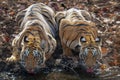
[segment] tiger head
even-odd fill
[[[101,53],[102,55],[101,50],[101,39],[99,35],[98,37],[98,34],[94,32],[95,30],[96,32],[95,28],[94,31],[90,30],[92,31],[89,32],[88,30],[87,32],[82,34],[80,37],[80,42],[81,46],[79,56],[82,63],[86,68],[87,72],[93,72],[97,67],[97,63],[102,57]]]
[[[22,42],[23,45],[20,56],[20,63],[25,70],[30,73],[34,73],[38,72],[40,68],[44,66],[45,60],[45,54],[44,50],[45,44],[42,42],[44,42],[40,36],[39,33],[40,35],[39,31],[32,29],[34,30],[29,31],[25,34],[24,35]]]

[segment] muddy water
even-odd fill
[[[84,74],[84,75],[81,73],[78,74],[78,73],[71,72],[71,73],[64,72],[60,70],[55,70],[51,72],[42,73],[34,74],[30,74],[23,72],[22,72],[18,74],[10,72],[1,72],[0,75],[0,80],[120,80],[120,68],[116,66],[112,67],[111,67],[100,73],[99,74],[99,75],[95,77],[91,77],[89,76],[88,78],[87,74]]]

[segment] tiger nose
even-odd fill
[[[34,73],[34,69],[31,68],[26,70],[28,71],[26,72],[30,73]]]

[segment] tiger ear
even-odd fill
[[[70,20],[66,19],[62,19],[60,23],[60,28],[62,28],[68,25],[72,25],[71,24]]]
[[[55,16],[55,21],[58,23],[56,24],[60,24],[61,20],[65,18],[66,12],[64,11],[60,12],[57,12]]]

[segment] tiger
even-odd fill
[[[102,43],[101,45],[102,40],[99,33],[98,34],[98,30],[95,23],[91,20],[93,19],[91,15],[88,11],[84,10],[82,10],[74,8],[71,8],[66,11],[61,11],[56,13],[55,18],[56,21],[59,26],[59,35],[63,51],[63,56],[70,58],[73,57],[73,59],[78,61],[78,64],[83,65],[81,66],[85,67],[86,71],[89,72],[94,72],[94,70],[96,66],[98,61],[101,60],[102,56],[101,49]]]
[[[13,52],[11,56],[12,57],[7,58],[7,61],[12,62],[20,62],[20,63],[25,70],[30,73],[35,73],[39,71],[41,69],[39,68],[44,68],[46,66],[45,63],[47,60],[51,58],[51,56],[56,48],[56,42],[55,38],[57,33],[56,33],[58,29],[56,25],[56,23],[54,17],[55,13],[54,13],[53,9],[42,3],[37,3],[29,6],[29,7],[22,11],[18,13],[16,17],[16,21],[20,27],[20,33],[14,38],[12,42]]]

